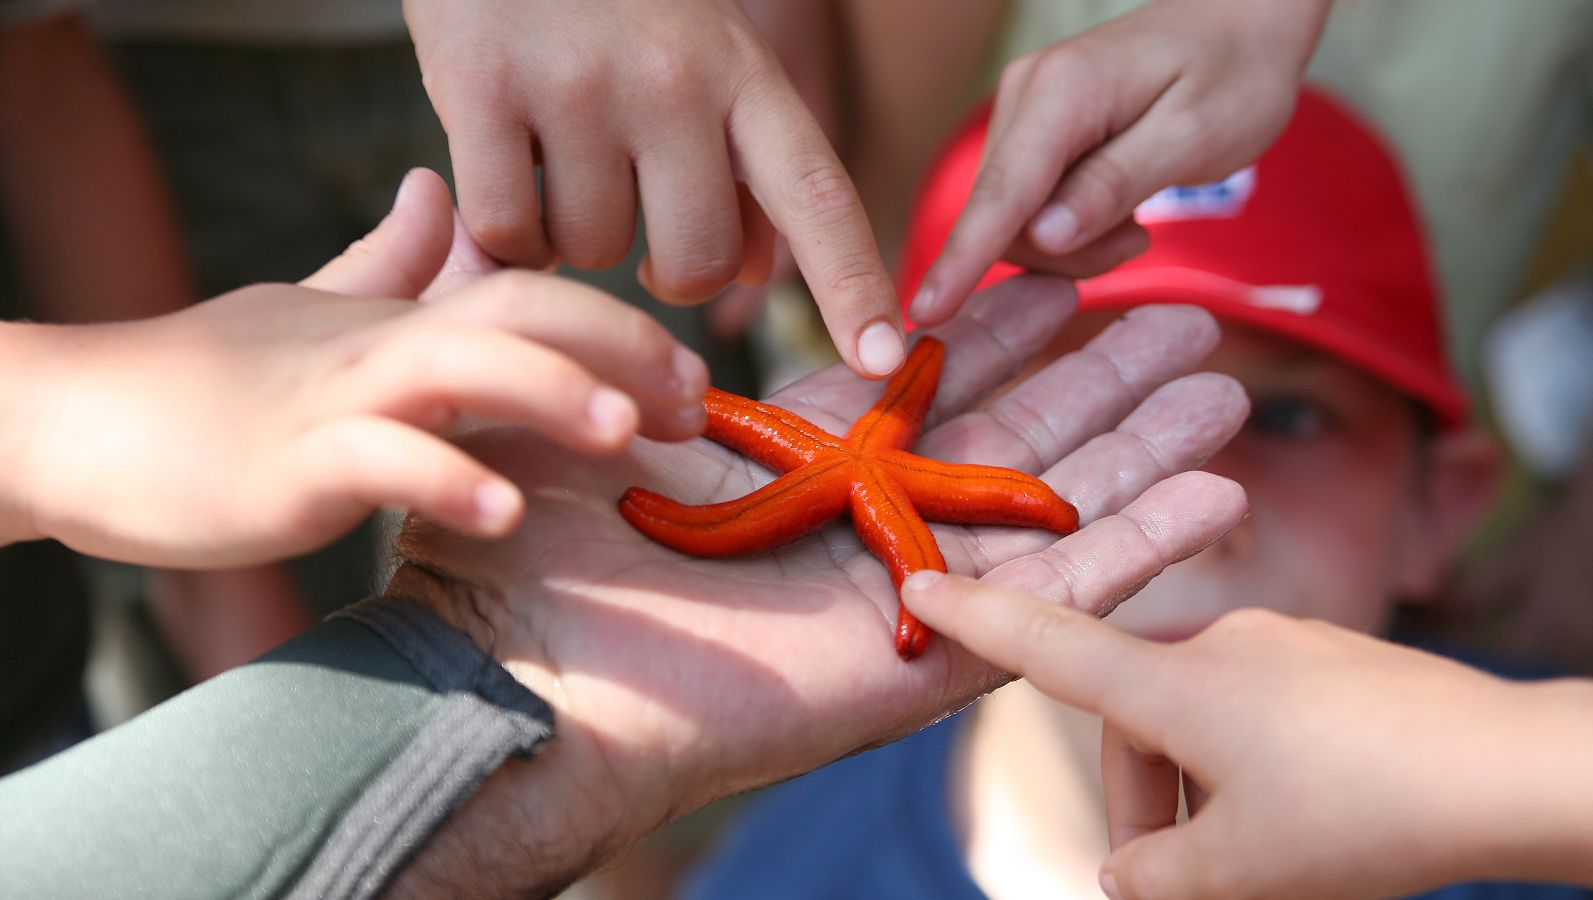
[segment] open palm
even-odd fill
[[[728,500],[768,482],[773,474],[705,439],[674,445],[638,440],[622,455],[596,459],[564,451],[522,429],[487,429],[464,438],[465,447],[517,482],[528,498],[527,517],[516,533],[499,542],[474,541],[412,520],[399,544],[407,561],[391,590],[466,597],[489,626],[493,653],[556,709],[560,747],[588,777],[610,780],[632,816],[660,821],[723,795],[776,780],[911,731],[960,707],[1006,677],[950,643],[936,638],[921,659],[905,664],[891,648],[898,601],[883,566],[866,551],[845,519],[779,550],[736,559],[694,559],[649,542],[621,519],[614,504],[627,487],[640,484],[688,503]],[[1049,567],[1057,599],[1102,613],[1167,565],[1198,550],[1236,523],[1244,511],[1243,493],[1228,481],[1200,473],[1179,475],[1216,451],[1243,421],[1248,405],[1235,382],[1212,374],[1188,375],[1218,338],[1213,320],[1198,310],[1170,307],[1135,310],[1081,350],[1010,380],[1055,334],[1072,310],[1072,289],[1065,281],[1034,278],[1009,282],[980,295],[959,318],[934,332],[947,344],[945,373],[917,453],[953,461],[1004,465],[1038,474],[1078,507],[1086,527],[1068,538],[1016,528],[933,526],[951,571],[982,575],[997,567]],[[777,393],[771,401],[839,433],[877,398],[880,389],[836,365]]]

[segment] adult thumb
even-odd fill
[[[410,169],[401,184],[390,212],[373,230],[300,284],[320,290],[359,296],[417,299],[437,274],[449,252],[453,229],[453,203],[448,187],[438,174],[423,168]]]

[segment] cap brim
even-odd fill
[[[1079,282],[1080,310],[1125,308],[1160,303],[1183,303],[1205,308],[1220,320],[1237,323],[1313,347],[1378,378],[1429,407],[1444,428],[1458,427],[1469,420],[1469,402],[1464,392],[1449,378],[1432,374],[1430,367],[1409,359],[1328,318],[1317,316],[1309,309],[1311,285],[1259,286],[1236,281],[1203,270],[1168,267],[1131,267]]]

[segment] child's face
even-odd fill
[[[1142,636],[1169,641],[1189,637],[1229,610],[1244,606],[1262,606],[1295,616],[1319,618],[1371,633],[1384,629],[1396,598],[1420,598],[1434,592],[1466,533],[1492,496],[1492,469],[1470,451],[1452,449],[1453,435],[1423,436],[1412,402],[1367,374],[1298,344],[1227,326],[1223,340],[1205,368],[1236,377],[1251,397],[1252,414],[1244,429],[1206,468],[1238,482],[1248,491],[1250,517],[1210,549],[1169,569],[1111,615],[1109,621]],[[1476,449],[1479,435],[1467,433],[1459,444]]]

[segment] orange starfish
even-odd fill
[[[941,462],[907,452],[917,439],[938,385],[945,349],[938,340],[926,336],[918,342],[877,403],[840,438],[783,409],[710,388],[705,400],[708,416],[706,436],[783,474],[770,483],[736,500],[699,506],[685,505],[643,488],[631,487],[618,502],[622,517],[646,536],[673,549],[698,556],[728,556],[769,549],[794,541],[847,511],[866,547],[886,564],[897,590],[909,573],[924,569],[946,572],[944,559],[925,519],[953,523],[1042,527],[1063,535],[1077,529],[1077,510],[1041,480],[1013,469]],[[902,659],[912,659],[924,651],[931,633],[904,608],[899,608],[895,647]]]

